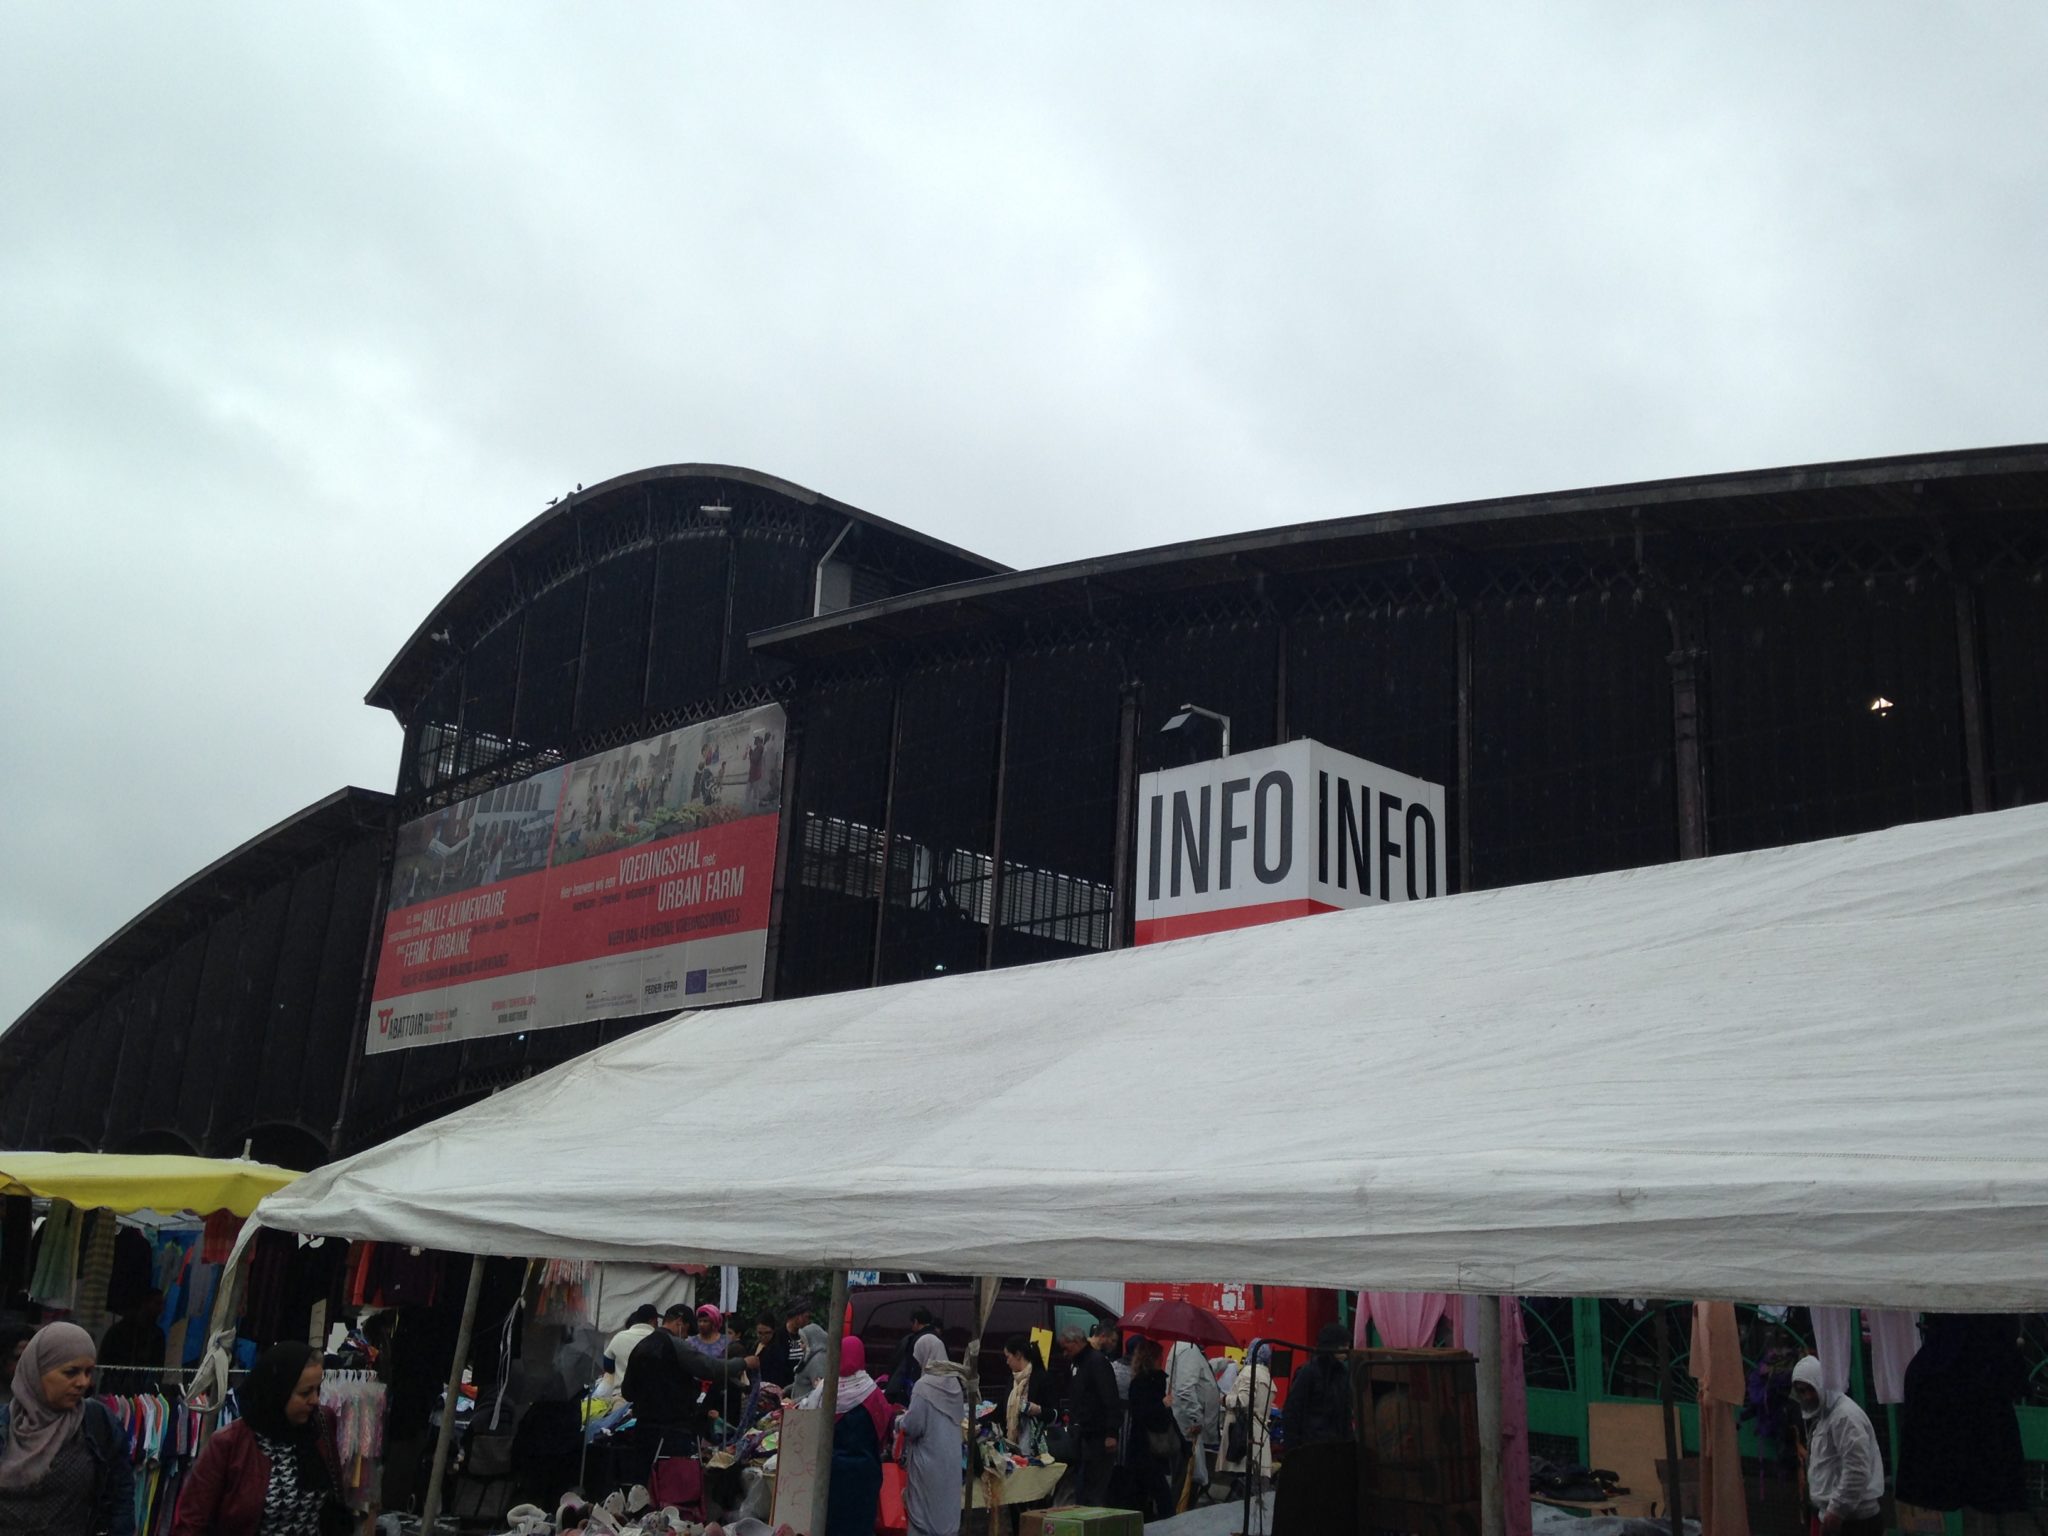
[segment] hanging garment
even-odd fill
[[[1736,1416],[1748,1393],[1733,1303],[1719,1301],[1695,1303],[1689,1367],[1698,1384],[1701,1446],[1700,1517],[1703,1536],[1750,1536]]]
[[[202,1251],[203,1261],[209,1264],[222,1265],[228,1259],[243,1224],[243,1219],[230,1211],[223,1210],[214,1212],[205,1218]]]
[[[2017,1346],[2019,1323],[2011,1316],[1928,1314],[1923,1319],[1923,1345],[1905,1372],[1896,1491],[1899,1499],[1931,1510],[1952,1511],[1967,1507],[1990,1513],[2020,1512],[2027,1508],[2024,1460],[2015,1404],[2025,1387],[2025,1367]]]
[[[39,1235],[29,1290],[32,1299],[44,1305],[68,1311],[74,1304],[74,1287],[84,1223],[82,1213],[65,1201],[53,1200]]]
[[[1852,1334],[1850,1309],[1840,1307],[1814,1307],[1810,1311],[1815,1338],[1815,1353],[1821,1363],[1824,1391],[1839,1394],[1848,1392],[1851,1378]]]
[[[1881,1404],[1897,1404],[1904,1402],[1906,1373],[1921,1344],[1917,1315],[1909,1311],[1887,1310],[1867,1310],[1862,1314],[1871,1336],[1874,1399]]]
[[[1504,1489],[1527,1489],[1530,1480],[1525,1367],[1526,1331],[1520,1297],[1498,1297],[1501,1323],[1501,1478]],[[1453,1313],[1453,1347],[1476,1351],[1482,1297],[1467,1295],[1456,1298]],[[1505,1536],[1532,1536],[1533,1518],[1531,1502],[1523,1498],[1506,1499]]]

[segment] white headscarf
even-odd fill
[[[956,1420],[964,1418],[967,1402],[965,1385],[968,1379],[966,1367],[950,1362],[943,1341],[935,1330],[920,1335],[911,1352],[921,1371],[913,1391],[913,1401],[920,1393],[932,1398],[937,1408]]]

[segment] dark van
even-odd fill
[[[891,1369],[901,1340],[911,1331],[910,1314],[920,1304],[934,1313],[951,1359],[962,1362],[976,1312],[975,1290],[970,1283],[889,1283],[855,1288],[848,1294],[853,1333],[866,1347],[869,1371],[878,1378]],[[1098,1321],[1115,1317],[1105,1304],[1080,1293],[1048,1288],[1036,1282],[1004,1282],[981,1342],[980,1371],[983,1397],[1001,1403],[1010,1391],[1010,1375],[1001,1347],[1013,1333],[1029,1338],[1035,1330],[1048,1332],[1055,1341],[1061,1329],[1071,1322],[1091,1332]],[[1064,1376],[1054,1350],[1055,1376]]]

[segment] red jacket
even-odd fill
[[[235,1422],[213,1436],[185,1480],[178,1502],[171,1536],[258,1536],[270,1475],[270,1462],[246,1422]],[[332,1486],[340,1489],[334,1418],[323,1407],[320,1449],[329,1469]]]

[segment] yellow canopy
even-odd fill
[[[299,1172],[253,1161],[165,1155],[137,1155],[0,1151],[0,1196],[30,1195],[64,1200],[79,1208],[108,1208],[122,1213],[143,1210],[188,1211],[203,1215],[222,1210],[247,1218],[265,1196],[301,1177]]]

